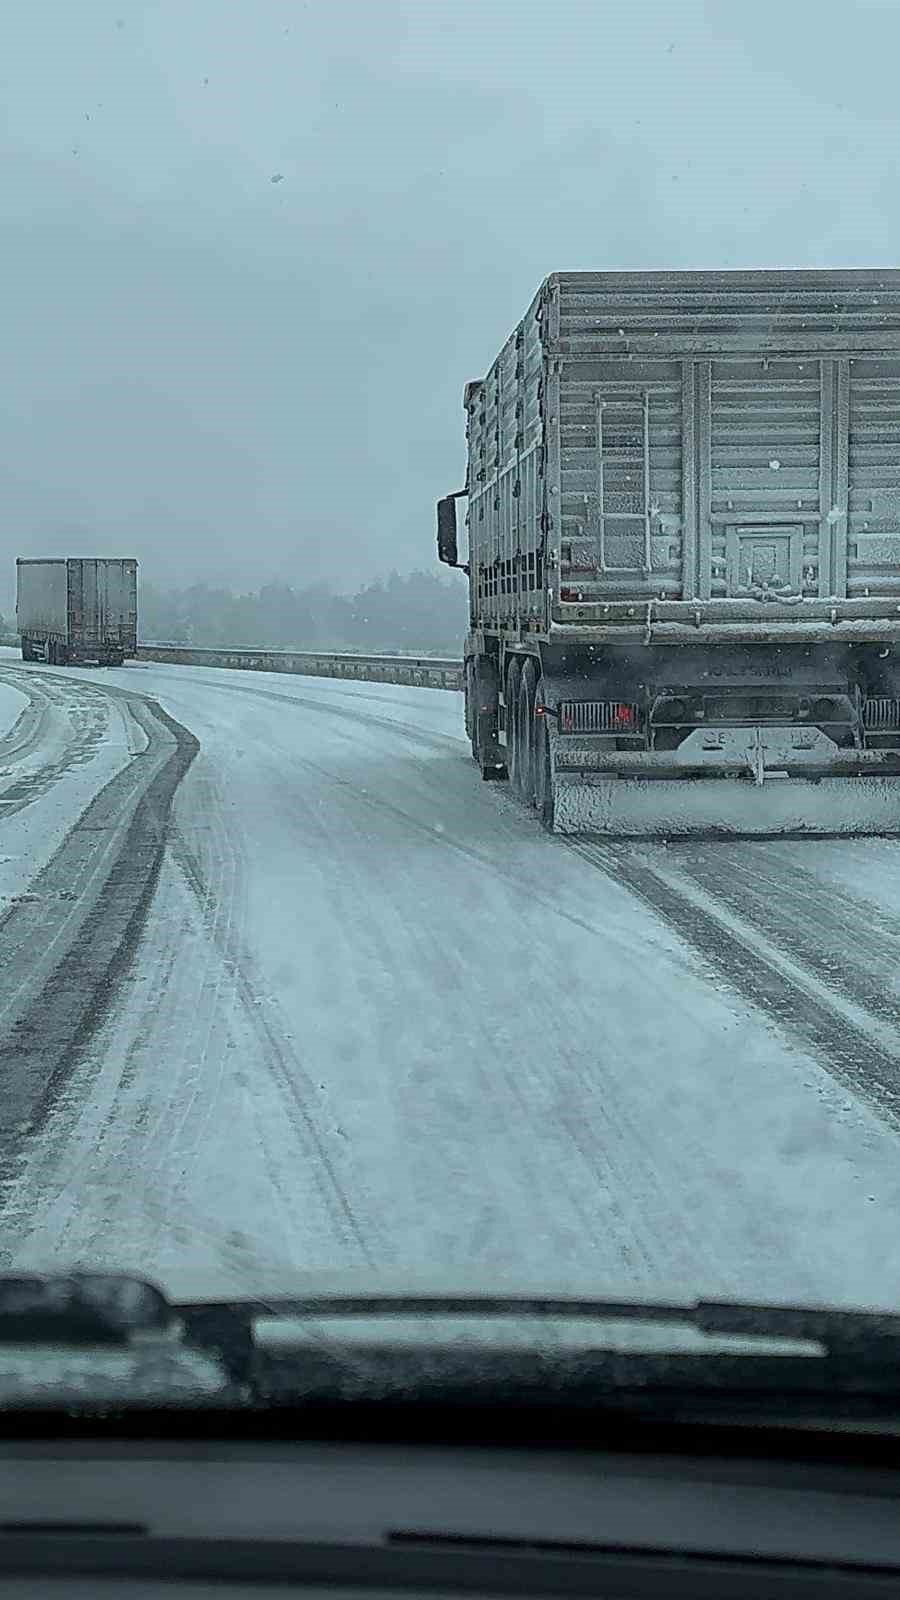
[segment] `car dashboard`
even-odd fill
[[[888,1466],[817,1459],[816,1445],[794,1459],[656,1450],[479,1446],[396,1441],[119,1439],[85,1440],[4,1442],[0,1448],[0,1595],[73,1597],[126,1593],[139,1596],[257,1595],[273,1587],[310,1596],[346,1594],[594,1595],[687,1594],[699,1596],[900,1593],[900,1473]]]

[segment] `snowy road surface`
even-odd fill
[[[498,1281],[527,1275],[621,1293],[719,1294],[895,1304],[900,1286],[900,1134],[900,1040],[892,1035],[900,986],[900,844],[884,841],[581,849],[545,835],[499,785],[480,784],[466,752],[458,696],[445,692],[137,663],[123,670],[71,676],[148,693],[200,740],[200,751],[177,793],[168,849],[133,959],[43,1122],[27,1139],[3,1200],[5,1261],[21,1266],[101,1262],[157,1275],[173,1289],[215,1287],[272,1292],[297,1268],[488,1269]],[[881,1028],[869,1074],[865,1022]]]
[[[28,889],[29,884],[54,853],[84,809],[102,787],[128,764],[131,754],[140,747],[132,720],[124,708],[91,682],[15,666],[17,652],[0,649],[0,907]]]

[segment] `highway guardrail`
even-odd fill
[[[463,687],[463,668],[459,659],[421,656],[363,655],[349,653],[254,650],[249,648],[219,649],[163,644],[140,644],[137,651],[138,659],[175,664],[286,673],[332,678],[383,682],[457,690]]]

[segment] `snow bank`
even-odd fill
[[[4,682],[0,682],[0,740],[8,734],[21,714],[25,709],[28,703],[26,695],[19,690]]]

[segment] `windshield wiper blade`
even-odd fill
[[[226,1316],[235,1323],[251,1325],[258,1319],[459,1318],[473,1320],[534,1318],[603,1323],[617,1322],[690,1328],[702,1335],[753,1340],[818,1343],[825,1354],[878,1346],[896,1357],[900,1350],[900,1314],[826,1307],[803,1307],[706,1299],[693,1302],[623,1300],[571,1294],[536,1294],[532,1292],[357,1292],[333,1291],[284,1296],[171,1303],[155,1284],[124,1273],[0,1273],[0,1343],[40,1341],[44,1339],[118,1342],[137,1331],[162,1330],[178,1318],[193,1323],[205,1317]]]
[[[845,1393],[867,1387],[883,1393],[900,1391],[900,1315],[863,1310],[746,1303],[705,1299],[690,1303],[614,1299],[570,1293],[498,1292],[385,1292],[333,1290],[260,1298],[173,1302],[155,1285],[125,1274],[45,1274],[0,1274],[0,1348],[142,1343],[162,1340],[169,1349],[192,1349],[213,1355],[233,1381],[252,1383],[258,1359],[272,1369],[279,1364],[313,1377],[317,1362],[325,1383],[352,1351],[352,1362],[386,1361],[411,1372],[419,1359],[411,1349],[402,1354],[357,1341],[331,1340],[327,1353],[310,1345],[306,1329],[281,1344],[279,1356],[269,1355],[259,1325],[267,1321],[304,1323],[354,1321],[439,1322],[443,1319],[490,1320],[537,1324],[532,1357],[545,1345],[537,1329],[542,1321],[596,1324],[597,1338],[554,1353],[557,1360],[588,1364],[590,1380],[625,1389],[630,1382],[671,1381],[678,1387],[697,1379],[737,1386],[798,1382],[802,1388],[835,1385]],[[477,1359],[471,1346],[447,1347],[438,1330],[423,1339],[425,1350],[447,1374]],[[615,1323],[672,1330],[671,1351],[665,1336],[651,1340],[652,1350],[630,1340],[620,1349],[606,1330]],[[702,1336],[696,1348],[686,1351],[679,1347],[678,1330]]]
[[[157,1286],[126,1274],[78,1273],[0,1275],[0,1411],[19,1404],[187,1403],[301,1408],[308,1420],[321,1410],[382,1413],[394,1406],[413,1417],[431,1405],[452,1415],[472,1408],[558,1410],[584,1418],[628,1416],[653,1420],[768,1414],[774,1399],[800,1416],[831,1417],[883,1427],[900,1408],[900,1314],[722,1301],[640,1301],[564,1293],[429,1290],[425,1293],[314,1284],[313,1292],[189,1302],[167,1298]],[[482,1340],[440,1325],[453,1320],[500,1324]]]
[[[702,1300],[692,1303],[620,1300],[570,1294],[350,1292],[339,1289],[274,1297],[176,1304],[187,1338],[216,1353],[233,1377],[262,1406],[357,1408],[438,1406],[450,1412],[481,1406],[498,1413],[505,1408],[560,1409],[586,1417],[626,1415],[650,1419],[769,1414],[773,1404],[798,1416],[869,1422],[883,1429],[900,1407],[900,1316],[870,1311]],[[471,1328],[461,1340],[442,1320],[468,1323],[498,1319],[502,1325],[482,1341]],[[586,1324],[573,1342],[566,1337],[565,1322]]]
[[[173,1309],[189,1323],[215,1320],[217,1315],[250,1327],[258,1319],[405,1319],[428,1318],[567,1320],[608,1324],[617,1322],[689,1329],[712,1339],[737,1339],[750,1346],[755,1342],[819,1346],[813,1353],[832,1360],[848,1358],[869,1364],[884,1361],[900,1367],[900,1315],[877,1311],[702,1299],[692,1303],[620,1300],[570,1294],[499,1293],[387,1293],[332,1291],[255,1300],[247,1299],[177,1304]]]

